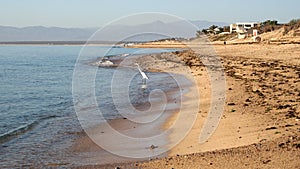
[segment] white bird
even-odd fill
[[[135,65],[137,65],[139,71],[142,76],[142,81],[144,85],[146,83],[146,79],[147,81],[149,79],[147,75],[146,76],[145,72],[143,72],[138,64],[139,63],[135,63]]]

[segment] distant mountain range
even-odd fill
[[[173,22],[169,23],[165,23],[161,21],[157,21],[145,24],[136,25],[132,26],[124,25],[111,25],[102,29],[101,31],[98,31],[92,39],[94,41],[143,41],[159,39],[164,38],[174,37],[183,38],[190,38],[195,36],[197,30],[200,30],[204,28],[207,28],[212,25],[216,25],[221,26],[228,25],[228,23],[220,22],[199,21],[190,21],[197,27],[194,27],[187,23],[183,21]],[[85,41],[89,39],[99,28],[67,28],[53,27],[33,26],[20,28],[8,26],[0,26],[0,42],[5,42],[46,41]]]

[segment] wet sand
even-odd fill
[[[101,165],[108,166],[117,163],[124,163],[149,160],[149,159],[160,158],[167,156],[167,152],[170,144],[169,137],[171,131],[168,131],[169,128],[167,124],[173,116],[177,114],[181,107],[187,107],[182,105],[183,104],[190,100],[186,95],[191,90],[192,82],[187,79],[186,77],[181,74],[175,74],[180,71],[166,71],[166,67],[162,67],[158,70],[153,71],[153,64],[146,64],[142,61],[150,56],[144,56],[137,55],[124,59],[111,58],[114,62],[120,64],[121,67],[137,67],[133,64],[137,61],[145,71],[166,72],[175,79],[180,88],[173,88],[165,92],[167,103],[160,99],[156,99],[160,95],[151,97],[151,108],[149,109],[144,105],[138,105],[137,109],[147,111],[140,115],[135,114],[131,116],[107,121],[107,123],[102,123],[88,130],[89,136],[82,134],[80,138],[76,140],[75,144],[72,146],[71,151],[75,153],[83,156],[82,160],[74,163],[75,167],[81,166],[86,168],[89,164],[96,165]],[[119,139],[109,139],[109,145],[103,149],[94,142],[102,143],[103,139],[112,138],[117,138],[111,130],[112,129],[118,131],[118,133],[125,135],[129,137],[138,138],[128,143]],[[143,138],[151,137],[161,135],[159,139],[143,140]],[[121,157],[106,151],[108,149],[112,150],[113,153],[122,154],[128,157]],[[145,158],[130,158],[130,156],[143,157]],[[139,123],[139,121],[146,121],[146,123]],[[92,139],[88,137],[92,135]]]

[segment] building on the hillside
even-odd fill
[[[258,38],[258,30],[256,29],[251,29],[247,30],[243,29],[242,31],[241,29],[238,33],[238,39],[242,39],[250,37],[253,37],[254,40],[257,36]]]
[[[259,23],[253,22],[240,22],[232,24],[230,26],[230,33],[235,32],[240,33],[244,33],[248,30],[256,27],[259,26]]]

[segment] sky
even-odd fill
[[[281,23],[285,23],[291,20],[300,18],[300,12],[299,8],[300,4],[300,0],[232,0],[228,1],[222,0],[141,0],[107,0],[103,1],[99,0],[0,0],[0,25],[21,27],[30,26],[45,26],[49,27],[53,26],[62,27],[100,27],[116,19],[137,13],[150,12],[161,12],[181,17],[190,20],[203,20],[230,23],[248,21],[256,21],[260,22],[268,19],[273,20],[277,20]]]

